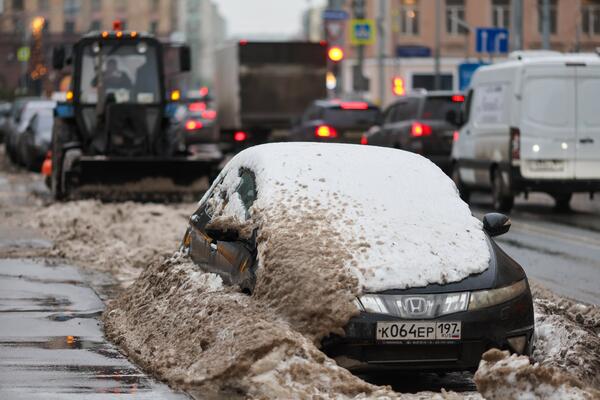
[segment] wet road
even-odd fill
[[[62,264],[54,265],[28,260],[0,259],[0,399],[115,399],[186,399],[185,395],[173,392],[166,386],[151,379],[119,353],[115,347],[104,339],[101,325],[98,319],[105,305],[86,282],[86,277],[76,268]]]
[[[530,196],[529,200],[518,198],[514,210],[509,214],[513,223],[510,232],[496,239],[503,249],[523,266],[530,278],[536,280],[554,292],[582,302],[600,305],[600,195],[591,201],[587,195],[576,195],[572,202],[572,210],[565,212],[556,212],[553,208],[553,202],[547,195],[538,194]],[[491,212],[488,196],[479,195],[474,198],[471,204],[474,214],[480,217],[486,212]]]

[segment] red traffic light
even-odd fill
[[[341,61],[344,57],[344,52],[342,48],[338,46],[333,46],[329,48],[328,53],[328,57],[331,61],[336,62],[337,62]]]

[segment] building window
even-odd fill
[[[463,35],[467,33],[467,29],[465,19],[465,11],[464,0],[446,0],[446,33],[453,35]]]
[[[557,30],[557,0],[549,0],[549,4],[550,34],[556,34]],[[539,33],[543,33],[543,16],[544,14],[543,10],[544,0],[538,0],[538,29]]]
[[[510,24],[510,0],[492,0],[492,26],[499,28],[509,28]]]
[[[93,20],[90,25],[90,31],[99,31],[101,27],[101,23],[100,20]]]
[[[91,3],[91,7],[92,11],[100,11],[101,9],[101,0],[92,0]]]
[[[600,0],[588,0],[581,3],[581,22],[582,32],[589,35],[600,35]]]
[[[23,11],[24,7],[24,3],[23,0],[13,0],[12,3],[12,9],[15,11]]]
[[[155,20],[150,22],[149,31],[152,34],[156,34],[158,31],[158,21]]]
[[[72,34],[75,33],[75,21],[70,20],[66,20],[64,24],[64,33],[68,34]]]
[[[63,8],[66,15],[73,16],[79,13],[80,5],[80,4],[79,0],[65,0]]]
[[[401,0],[400,4],[399,15],[399,26],[401,34],[406,35],[419,35],[419,21],[418,0]]]

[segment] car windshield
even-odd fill
[[[358,127],[368,127],[374,125],[377,121],[379,110],[374,108],[363,110],[349,110],[338,108],[330,108],[325,110],[323,117],[323,120],[327,123],[337,127],[347,128]]]
[[[80,88],[80,102],[90,104],[96,104],[99,100],[103,102],[107,95],[113,94],[115,103],[155,103],[159,101],[160,95],[156,54],[156,49],[147,43],[142,41],[135,43],[127,43],[109,44],[98,42],[89,45],[83,51]]]
[[[452,96],[444,96],[442,97],[430,97],[426,99],[422,114],[420,119],[427,120],[445,120],[447,112],[452,110],[459,114],[462,103],[463,102],[453,101]]]

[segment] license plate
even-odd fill
[[[376,326],[376,339],[382,341],[392,341],[445,340],[461,340],[461,322],[414,322],[402,321],[400,322],[378,322]]]
[[[560,160],[537,160],[533,161],[529,161],[529,166],[532,171],[549,171],[554,172],[563,171],[565,167],[564,161]]]
[[[358,131],[347,131],[344,133],[344,137],[348,139],[359,139],[362,137],[363,133],[364,132]]]

